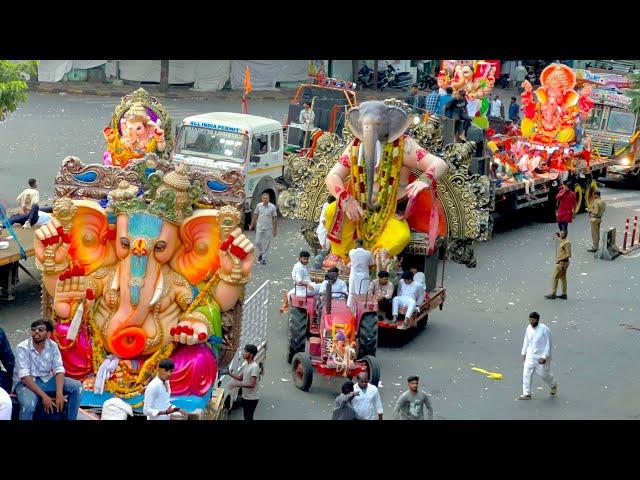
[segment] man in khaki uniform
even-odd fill
[[[559,235],[561,240],[556,253],[556,267],[553,275],[552,284],[552,293],[544,297],[548,299],[557,299],[555,298],[567,299],[567,281],[566,274],[569,264],[569,260],[571,256],[571,245],[567,237],[567,230],[562,230],[555,235]],[[562,284],[562,295],[556,296],[556,293],[559,279]]]
[[[593,246],[588,251],[593,253],[597,251],[600,243],[600,227],[603,215],[605,211],[606,204],[601,198],[601,194],[599,190],[594,191],[594,198],[588,210],[590,218],[591,231]]]

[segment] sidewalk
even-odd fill
[[[118,85],[88,82],[58,82],[52,83],[40,82],[29,84],[30,92],[51,93],[56,94],[63,93],[79,95],[88,95],[120,97],[131,93],[140,87],[134,85]],[[167,98],[189,100],[212,100],[216,99],[233,100],[242,100],[243,90],[197,91],[193,90],[189,87],[170,86],[167,91],[161,91],[157,85],[140,85],[151,95],[160,98]],[[271,90],[253,90],[248,96],[248,100],[271,100],[290,101],[295,95],[297,88],[278,88]],[[358,91],[357,95],[358,101],[373,100],[381,100],[394,97],[400,99],[408,96],[408,91],[389,89],[382,92],[370,90]]]

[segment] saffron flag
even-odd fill
[[[252,88],[250,78],[250,71],[248,66],[246,66],[244,83],[245,91],[245,95],[249,94],[252,90]]]

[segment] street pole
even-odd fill
[[[160,83],[160,90],[167,90],[168,88],[169,66],[169,60],[161,60]]]

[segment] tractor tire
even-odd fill
[[[306,336],[308,323],[306,310],[298,308],[299,307],[290,306],[289,323],[289,351],[287,361],[290,365],[295,354],[305,351]]]
[[[367,312],[361,318],[358,338],[359,342],[359,359],[369,355],[375,356],[378,342],[378,320],[376,312]]]
[[[363,358],[363,360],[366,364],[369,377],[369,382],[377,387],[379,383],[380,379],[380,365],[376,357],[368,355]]]
[[[308,391],[312,385],[313,377],[313,368],[310,357],[306,353],[299,352],[294,355],[292,361],[292,374],[296,387],[303,391]]]

